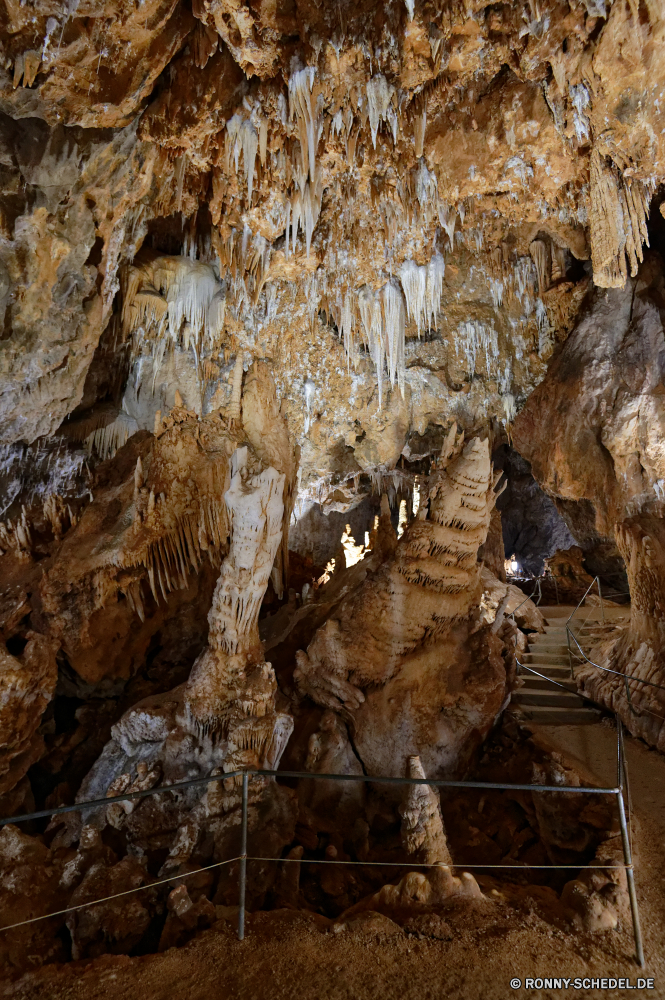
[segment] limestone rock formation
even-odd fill
[[[27,835],[9,823],[0,830],[0,863],[3,880],[3,890],[0,896],[0,918],[5,928],[39,916],[44,916],[62,909],[68,895],[59,881],[60,872],[51,851],[36,838]],[[64,960],[66,951],[57,933],[63,923],[63,917],[59,916],[4,931],[0,949],[0,959],[5,977],[46,962]]]
[[[196,380],[219,390],[221,340],[290,371],[280,387],[292,420],[307,439],[312,482],[337,473],[339,446],[351,448],[344,474],[395,464],[410,438],[452,415],[471,432],[479,406],[496,421],[510,423],[515,406],[541,378],[554,342],[568,333],[588,283],[575,261],[591,259],[596,285],[617,286],[641,259],[650,199],[662,162],[659,94],[662,18],[656,6],[640,17],[628,0],[605,8],[553,1],[536,16],[526,6],[498,12],[490,5],[459,8],[446,4],[371,6],[362,17],[348,1],[329,9],[302,3],[276,12],[263,5],[204,3],[191,10],[171,0],[141,15],[124,7],[110,25],[86,31],[84,14],[27,14],[11,3],[3,32],[0,89],[5,230],[1,292],[11,327],[5,371],[7,439],[17,440],[51,432],[78,405],[102,329],[131,321],[124,298],[138,272],[180,273],[170,290],[148,279],[137,314],[172,298],[168,337],[197,350]],[[203,277],[213,291],[215,318],[178,312],[179,290]],[[149,364],[162,356],[154,318],[131,329],[132,363]],[[39,401],[30,416],[18,410],[19,395],[28,384]],[[309,332],[308,356],[295,348],[293,323]],[[437,327],[441,342],[417,341]],[[40,193],[34,205],[24,198],[27,188]],[[37,328],[52,346],[35,343]]]
[[[404,802],[400,809],[402,820],[402,838],[405,849],[423,864],[450,864],[451,860],[440,810],[439,795],[428,785],[410,785]],[[408,763],[408,777],[422,779],[426,777],[418,756],[411,756]]]
[[[465,871],[458,877],[454,876],[449,867],[442,864],[434,867],[429,873],[411,872],[396,885],[388,884],[372,896],[359,902],[342,915],[343,920],[351,919],[364,912],[371,911],[381,913],[401,923],[418,914],[435,912],[455,901],[488,905],[473,875]]]
[[[16,656],[11,655],[4,646],[0,648],[0,666],[2,681],[0,692],[0,795],[9,791],[19,783],[29,769],[44,753],[44,741],[38,731],[42,715],[53,695],[57,678],[54,646],[44,637],[36,633],[29,633],[27,644],[22,653]]]
[[[473,439],[463,447],[453,431],[421,497],[419,514],[407,527],[393,553],[321,627],[305,652],[298,652],[295,676],[299,689],[320,704],[338,711],[353,726],[355,750],[370,773],[400,774],[407,756],[419,755],[428,774],[454,773],[463,767],[474,741],[470,733],[486,731],[501,707],[506,693],[506,668],[502,658],[503,642],[488,629],[478,631],[471,610],[480,603],[481,585],[477,551],[486,536],[495,495],[487,441]],[[400,732],[400,743],[395,745],[393,733]]]
[[[593,306],[551,364],[548,375],[530,399],[514,425],[515,446],[531,461],[535,476],[550,494],[569,501],[590,503],[599,535],[613,534],[626,566],[631,600],[630,630],[617,638],[609,649],[595,651],[596,662],[619,673],[611,674],[585,664],[579,678],[585,691],[618,712],[630,730],[663,747],[664,690],[633,681],[629,690],[636,693],[632,707],[621,673],[629,674],[665,688],[660,635],[662,592],[659,549],[663,510],[661,482],[665,480],[661,432],[664,416],[661,392],[665,343],[661,314],[663,272],[660,258],[654,254],[645,261],[637,277],[622,290],[597,292]]]
[[[665,104],[665,9],[653,0],[573,0],[352,2],[185,0],[72,0],[64,5],[4,0],[0,43],[0,812],[80,806],[47,824],[0,833],[0,865],[17,878],[0,889],[2,921],[82,903],[64,918],[10,932],[1,958],[12,976],[31,963],[179,946],[237,901],[237,868],[215,866],[240,852],[240,769],[288,769],[308,775],[298,782],[253,776],[249,789],[249,850],[265,859],[249,865],[248,908],[307,907],[321,919],[424,926],[460,897],[490,920],[494,905],[471,876],[452,874],[460,828],[479,864],[590,861],[602,830],[560,803],[489,802],[495,828],[481,818],[486,802],[469,803],[464,827],[456,803],[423,784],[406,791],[361,776],[467,776],[512,743],[505,715],[526,633],[546,628],[527,578],[547,572],[544,601],[577,600],[591,578],[631,594],[630,625],[606,636],[578,677],[580,690],[622,716],[630,730],[665,750],[665,370]],[[609,847],[591,874],[571,881],[556,912],[586,931],[621,926],[625,902],[608,872]],[[83,802],[138,792],[155,794],[88,809]],[[527,579],[518,589],[504,570],[513,553]],[[499,753],[497,780],[516,773],[516,761]],[[172,785],[194,777],[216,780],[176,792]]]
[[[71,667],[86,683],[131,676],[151,638],[168,614],[173,614],[183,597],[196,600],[191,581],[208,563],[214,571],[227,548],[228,516],[222,497],[230,482],[230,457],[237,443],[219,416],[200,423],[195,415],[174,407],[157,437],[145,433],[134,436],[118,455],[118,460],[100,468],[95,497],[73,530],[68,532],[52,559],[41,585],[41,603],[48,633],[61,644]]]
[[[169,792],[144,801],[115,804],[83,815],[85,822],[102,831],[108,823],[123,833],[131,856],[139,859],[166,847],[165,872],[186,870],[193,857],[222,859],[239,846],[239,779],[222,780],[222,773],[248,767],[276,768],[294,724],[289,714],[275,710],[276,681],[271,665],[265,662],[258,632],[258,614],[284,533],[286,477],[271,466],[266,467],[249,443],[236,448],[230,457],[223,444],[229,437],[223,433],[219,449],[220,470],[207,467],[218,491],[227,476],[223,507],[213,507],[206,523],[202,500],[190,494],[186,513],[199,523],[198,545],[188,520],[175,528],[170,550],[183,574],[185,553],[195,567],[204,523],[228,524],[230,536],[210,609],[208,645],[194,663],[188,683],[134,705],[112,729],[112,738],[79,789],[79,801],[172,784],[196,776],[221,776],[216,780],[172,796]],[[295,795],[270,781],[254,779],[250,801],[250,835],[262,837],[261,848],[271,856],[293,837]],[[244,410],[269,404],[271,384],[264,372],[263,395],[250,396]],[[73,821],[56,838],[63,843],[78,839],[81,833]],[[144,523],[138,502],[141,478],[137,472],[134,500],[139,527]],[[156,505],[148,494],[146,519],[149,526]],[[289,437],[274,430],[275,439],[286,449]],[[260,427],[262,419],[258,411],[253,418]],[[270,451],[270,440],[265,443],[264,455]],[[160,446],[169,430],[159,438]]]

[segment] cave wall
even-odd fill
[[[554,554],[555,550],[568,548],[575,540],[552,500],[539,486],[531,473],[528,462],[506,444],[492,455],[496,467],[502,469],[507,478],[506,488],[496,503],[501,515],[506,559],[515,554],[519,567],[527,575],[539,576],[543,573],[545,559]]]
[[[0,655],[4,670],[0,724],[0,795],[6,813],[170,782],[191,774],[293,760],[312,770],[462,774],[501,715],[514,682],[514,646],[543,621],[531,605],[514,626],[505,617],[522,599],[501,580],[501,547],[492,452],[510,475],[501,503],[505,549],[535,573],[554,549],[578,541],[589,567],[620,587],[625,564],[633,600],[630,629],[599,653],[609,665],[661,683],[664,617],[663,268],[657,249],[665,177],[664,16],[659,3],[547,1],[540,3],[340,3],[147,0],[140,5],[87,0],[61,8],[5,0],[0,35]],[[238,847],[239,787],[231,780],[171,803],[166,794],[132,809],[115,804],[33,834],[2,834],[3,859],[22,858],[23,885],[45,884],[42,907],[61,907],[215,860]],[[394,858],[451,860],[435,795],[399,802],[363,793],[342,804],[357,857],[386,849]],[[332,799],[266,781],[251,794],[251,843],[273,858],[311,845],[345,851]],[[136,909],[78,918],[53,926],[41,937],[20,939],[7,965],[135,949],[164,914],[164,898],[152,890]],[[579,683],[652,743],[663,748],[661,694],[630,683],[585,671]],[[233,905],[235,888],[229,873],[170,900],[171,910]],[[347,572],[338,547],[345,524],[370,551]],[[249,892],[257,907],[283,897],[266,870],[256,871]],[[315,575],[334,556],[331,579]]]
[[[656,569],[663,512],[662,484],[665,471],[661,431],[665,417],[662,392],[665,345],[663,330],[663,263],[655,250],[647,257],[638,274],[624,289],[597,291],[586,315],[550,364],[548,374],[519,415],[514,428],[515,446],[530,462],[534,474],[545,491],[568,504],[583,502],[595,512],[594,531],[606,537],[613,535],[625,563],[631,597],[631,622],[628,634],[616,639],[603,654],[602,664],[658,685],[663,683],[662,646],[659,636],[661,616],[661,587]],[[663,731],[662,691],[632,681],[637,709],[633,708],[621,678],[587,667],[584,687],[619,712],[630,729],[662,747]]]
[[[616,594],[627,594],[628,586],[624,562],[614,539],[600,533],[596,527],[596,513],[592,502],[587,499],[570,500],[546,493],[533,476],[529,463],[508,444],[504,444],[492,454],[495,466],[502,469],[507,478],[506,487],[497,501],[497,508],[501,514],[506,560],[515,554],[518,564],[518,574],[522,572],[530,576],[541,576],[546,568],[545,561],[559,550],[566,550],[575,544],[582,550],[584,567],[592,577],[600,576],[601,584]]]

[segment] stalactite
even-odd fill
[[[422,157],[424,152],[424,146],[426,127],[426,109],[424,108],[416,117],[414,121],[414,134],[415,154],[417,158]]]
[[[232,387],[231,396],[227,412],[230,420],[235,422],[239,421],[241,414],[242,388],[243,376],[243,357],[240,351],[236,357],[232,378]]]
[[[493,361],[497,360],[499,355],[498,336],[493,326],[489,326],[479,321],[473,320],[459,324],[455,343],[458,351],[465,359],[468,371],[471,376],[475,373],[478,356],[481,350],[485,354],[486,370],[489,377]]]
[[[126,340],[138,331],[155,340],[162,339],[167,329],[173,342],[178,342],[183,335],[193,338],[198,352],[204,344],[210,347],[219,343],[224,328],[225,316],[225,293],[210,265],[184,257],[173,257],[144,254],[141,261],[129,267],[123,290],[123,332]]]
[[[418,335],[430,328],[436,329],[438,323],[445,270],[445,263],[441,254],[435,253],[428,264],[419,267],[413,260],[407,260],[400,266],[399,275],[403,287],[408,317],[416,324]]]
[[[538,279],[539,294],[542,296],[549,287],[550,283],[551,265],[551,259],[549,246],[544,240],[536,239],[530,243],[529,250],[537,271]]]
[[[129,439],[139,429],[136,420],[121,411],[113,422],[95,431],[86,438],[84,442],[87,453],[90,455],[94,450],[102,460],[112,458],[115,454]]]
[[[376,141],[379,125],[382,120],[388,122],[388,113],[389,107],[395,95],[395,88],[387,82],[386,78],[382,74],[378,74],[367,81],[366,88],[370,128],[373,147],[376,148]]]
[[[601,137],[593,145],[590,164],[590,210],[589,217],[594,283],[601,287],[623,287],[629,271],[633,278],[637,273],[638,264],[643,260],[643,244],[649,245],[647,222],[652,185],[627,177],[625,172],[630,165],[628,159],[609,138]]]
[[[289,79],[288,87],[289,91],[289,106],[291,119],[296,118],[300,134],[300,144],[304,177],[309,176],[311,182],[315,183],[317,174],[316,167],[316,151],[318,126],[312,106],[312,92],[316,71],[315,67],[311,66],[304,69],[294,72]]]

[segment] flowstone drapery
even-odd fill
[[[286,475],[261,461],[249,442],[238,445],[228,460],[229,483],[223,495],[225,523],[229,526],[229,540],[210,608],[208,644],[194,664],[187,684],[137,703],[112,728],[112,738],[79,790],[79,800],[172,783],[187,777],[221,774],[243,767],[276,768],[293,727],[291,715],[275,709],[276,681],[271,665],[265,661],[258,633],[258,614],[284,534]],[[237,848],[240,794],[237,781],[231,779],[174,795],[166,791],[136,805],[129,803],[84,815],[81,821],[100,830],[108,823],[123,832],[131,855],[144,858],[167,847],[164,870],[178,870],[193,858],[223,857]],[[296,796],[272,782],[254,782],[251,789],[250,836],[262,838],[261,850],[276,851],[291,838],[296,815]],[[254,419],[261,424],[260,406],[266,406],[271,414],[274,385],[265,369],[259,375],[262,392],[251,393],[245,404],[250,425],[249,411],[254,405]],[[57,835],[64,842],[81,836],[75,825]],[[244,440],[241,426],[234,431],[237,442]],[[289,441],[285,428],[279,438],[284,447]]]
[[[488,629],[480,619],[481,580],[477,552],[486,537],[495,496],[488,442],[475,437],[463,447],[463,435],[456,439],[454,427],[421,493],[419,512],[398,541],[393,553],[340,607],[317,632],[306,652],[298,651],[295,679],[301,692],[319,704],[337,711],[351,727],[355,751],[370,774],[401,774],[408,755],[418,755],[428,775],[452,774],[462,769],[480,734],[487,731],[505,700],[507,681],[504,645],[499,635],[502,616]]]

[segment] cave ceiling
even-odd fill
[[[19,935],[0,943],[0,967],[13,975],[45,962],[165,950],[237,909],[236,868],[242,814],[250,843],[247,911],[303,907],[326,922],[369,909],[409,917],[409,906],[444,907],[453,896],[499,906],[468,872],[452,877],[450,862],[524,868],[579,955],[579,933],[628,928],[625,889],[599,873],[619,849],[611,819],[582,799],[541,809],[512,793],[487,805],[438,796],[422,781],[479,776],[500,789],[581,781],[556,752],[539,748],[521,722],[540,717],[568,726],[570,698],[593,699],[572,722],[616,712],[630,731],[665,752],[665,0],[540,0],[490,4],[474,0],[0,0],[0,815],[17,819],[0,829],[0,926]],[[564,621],[547,602],[584,599],[594,575],[631,606],[583,636],[595,663],[556,665],[555,693],[524,688],[521,658]],[[526,573],[549,573],[550,589],[539,609],[509,576],[520,558]],[[283,768],[325,778],[287,787],[265,774]],[[348,859],[391,866],[358,879],[339,870]],[[369,778],[400,775],[417,782],[405,797]],[[593,864],[588,882],[564,882],[560,868]],[[36,808],[52,817],[24,834],[19,816]],[[407,859],[419,866],[396,886],[384,884]],[[316,876],[299,869],[316,854],[327,863]],[[367,779],[332,791],[329,775]],[[171,880],[207,874],[190,889]],[[140,909],[128,894],[150,888]]]
[[[0,33],[0,312],[0,424],[3,444],[43,449],[54,435],[88,443],[104,459],[138,429],[149,430],[175,404],[175,391],[199,416],[231,404],[235,358],[270,362],[286,418],[301,447],[300,489],[320,498],[335,484],[423,455],[454,418],[467,432],[490,428],[504,438],[592,288],[621,287],[643,258],[650,204],[664,174],[663,9],[658,2],[422,3],[207,2],[5,2]]]

